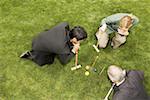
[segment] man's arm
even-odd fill
[[[73,58],[75,54],[71,52],[68,54],[62,54],[58,55],[58,57],[60,61],[62,64],[66,64]]]
[[[119,91],[117,92],[113,95],[112,100],[132,100],[131,97],[132,94],[129,92],[130,93],[127,92]]]
[[[129,15],[126,13],[116,13],[118,14],[114,14],[109,16],[105,18],[101,21],[101,25],[108,23],[114,23],[120,21],[122,17],[127,16],[125,15]]]
[[[138,70],[131,70],[128,75],[128,77],[131,79],[129,80],[133,82],[134,85],[135,81],[137,82],[135,83],[141,82],[139,83],[143,82],[144,78],[144,73],[142,71]],[[134,82],[133,80],[134,78]]]
[[[132,25],[137,25],[135,24],[139,23],[139,21],[138,17],[134,16],[136,15],[130,14],[129,15],[132,19],[133,20]]]
[[[66,54],[62,54],[58,55],[59,59],[60,60],[62,64],[64,64],[68,63],[71,59],[78,51],[80,47],[80,43],[76,43],[78,44],[74,44],[73,49],[72,47],[70,52]]]
[[[139,76],[141,80],[144,80],[144,72],[142,71],[136,71]]]

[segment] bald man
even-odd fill
[[[150,100],[150,99],[147,94],[144,87],[143,83],[144,77],[144,73],[142,71],[134,70],[127,71],[122,69],[119,67],[115,65],[111,65],[108,69],[108,71],[107,71],[109,79],[113,82],[111,83],[115,83],[114,92],[112,100]]]

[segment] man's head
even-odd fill
[[[119,25],[119,30],[118,28],[119,32],[118,30],[119,34],[125,35],[128,35],[129,34],[128,31],[129,29],[132,25],[132,18],[129,16],[123,16],[125,17],[121,18]]]
[[[87,33],[83,27],[79,26],[75,26],[70,32],[69,35],[72,41],[72,42],[76,42],[87,38]]]
[[[126,73],[126,71],[115,65],[111,65],[111,67],[110,65],[107,71],[108,76],[113,83],[118,83],[125,79]]]
[[[121,29],[129,29],[132,25],[132,18],[129,16],[123,16],[125,17],[121,18],[119,25]]]

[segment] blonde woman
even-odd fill
[[[115,35],[112,39],[111,45],[114,49],[119,47],[121,45],[125,43],[126,41],[126,39],[129,34],[129,29],[135,25],[139,22],[139,19],[135,16],[131,14],[125,13],[116,13],[118,14],[114,14],[103,19],[101,22],[99,29],[96,34],[96,37],[98,41],[98,44],[99,48],[105,48],[107,45],[109,38],[109,34],[114,33],[115,33]]]

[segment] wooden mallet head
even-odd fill
[[[96,46],[94,43],[93,47],[96,51],[97,52],[99,53],[100,52],[98,48],[98,42]]]

